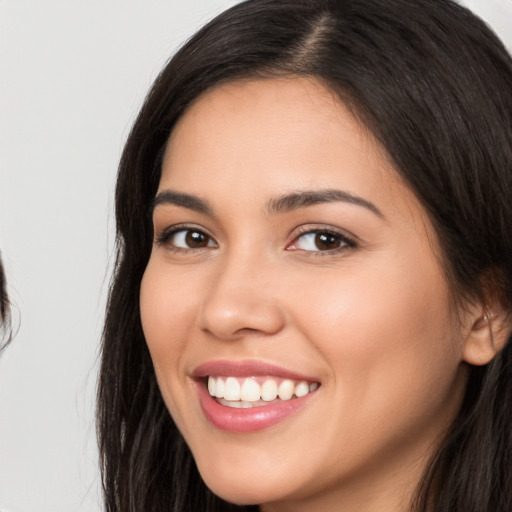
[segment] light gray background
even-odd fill
[[[97,366],[97,353],[113,246],[113,188],[118,159],[133,118],[153,78],[176,47],[216,13],[233,4],[234,0],[0,0],[0,245],[8,276],[9,290],[21,321],[17,337],[0,359],[0,508],[14,512],[97,512],[101,510],[94,424],[94,400]],[[464,2],[490,22],[512,48],[512,0],[468,0]]]

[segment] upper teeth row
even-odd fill
[[[279,384],[272,378],[265,380],[261,386],[254,378],[246,378],[241,386],[237,378],[233,377],[224,378],[220,377],[215,378],[210,376],[208,379],[208,390],[211,396],[232,401],[246,401],[253,402],[261,400],[270,401],[274,400],[278,397],[282,400],[290,400],[294,394],[297,397],[302,397],[313,391],[318,387],[317,383],[310,384],[305,381],[295,382],[289,379],[281,381]]]

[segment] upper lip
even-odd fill
[[[249,360],[243,361],[216,360],[203,363],[196,367],[192,373],[192,377],[198,379],[210,376],[227,376],[240,377],[263,376],[274,376],[286,379],[315,382],[318,382],[318,379],[295,372],[270,363]]]

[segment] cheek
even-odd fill
[[[176,349],[180,339],[179,333],[193,321],[193,313],[198,296],[197,280],[189,278],[186,270],[179,273],[170,271],[169,266],[159,261],[159,258],[152,258],[149,262],[141,282],[140,301],[141,318],[143,329],[150,351],[162,356],[162,352],[176,353],[176,350],[169,350],[170,346]]]
[[[151,356],[159,385],[167,403],[171,407],[172,395],[169,391],[175,389],[173,385],[180,374],[178,370],[181,366],[181,362],[187,337],[184,335],[194,321],[194,306],[193,301],[197,294],[192,286],[193,282],[187,282],[187,278],[181,278],[175,273],[170,273],[167,268],[158,261],[150,260],[141,282],[140,301],[141,321],[144,334]]]
[[[424,415],[425,419],[445,403],[460,364],[460,347],[458,329],[448,307],[449,299],[447,286],[436,268],[414,269],[414,264],[406,272],[400,264],[397,272],[389,265],[372,268],[367,266],[363,275],[353,271],[338,283],[333,279],[314,289],[300,320],[302,327],[330,365],[337,395],[335,399],[345,404],[336,410],[361,420],[360,425],[385,425],[391,417],[402,418],[405,422]],[[413,283],[422,283],[421,288]]]
[[[187,403],[186,396],[190,383],[186,381],[183,362],[189,331],[195,320],[196,303],[200,290],[194,286],[196,281],[187,275],[187,269],[182,269],[178,272],[171,272],[172,268],[160,259],[151,257],[141,282],[140,301],[141,321],[144,334],[152,360],[159,388],[165,403],[176,425],[182,432],[186,423],[187,409],[182,406]]]

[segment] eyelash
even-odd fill
[[[322,235],[335,238],[340,244],[340,246],[331,249],[321,250],[322,249],[314,250],[294,249],[292,250],[301,251],[317,257],[326,256],[340,253],[358,246],[353,239],[342,233],[331,228],[309,228],[304,227],[299,229],[299,232],[294,237],[291,243],[287,247],[289,251],[290,246],[295,244],[302,238],[304,238],[308,235],[315,235],[315,238]],[[316,244],[316,239],[314,243]]]
[[[171,251],[179,253],[184,252],[186,253],[190,251],[199,250],[204,248],[191,248],[178,247],[170,243],[171,239],[176,235],[181,232],[186,233],[197,233],[202,235],[206,237],[209,242],[215,240],[203,230],[195,226],[185,225],[179,225],[177,226],[173,226],[164,230],[160,233],[156,235],[156,239],[155,241],[157,245],[167,246]]]
[[[357,247],[357,243],[351,238],[334,229],[322,228],[308,228],[304,227],[299,229],[298,233],[295,234],[291,242],[287,244],[286,250],[299,251],[315,257],[337,254]],[[183,225],[173,226],[164,230],[156,236],[155,243],[158,245],[167,246],[168,249],[176,253],[186,253],[193,251],[202,250],[218,246],[214,239],[203,230],[195,226]],[[308,235],[334,237],[341,245],[332,249],[320,250],[307,250],[299,248],[290,248]],[[171,239],[179,233],[190,234],[194,233],[202,235],[208,239],[208,245],[201,247],[178,247],[170,243]],[[209,245],[211,241],[214,245]]]

